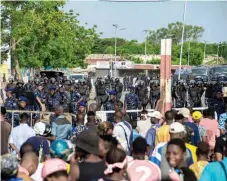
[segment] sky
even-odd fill
[[[113,24],[119,24],[119,29],[126,28],[126,30],[118,31],[116,36],[130,40],[134,39],[140,42],[144,41],[145,37],[144,29],[151,29],[155,30],[159,28],[165,27],[170,23],[178,21],[183,21],[184,3],[183,1],[150,2],[112,2],[89,0],[91,1],[83,1],[71,0],[66,3],[64,10],[66,11],[73,9],[75,13],[80,13],[79,19],[82,26],[92,27],[93,25],[97,25],[97,31],[103,33],[102,37],[114,37],[114,30]],[[227,41],[227,0],[219,1],[202,1],[204,0],[196,1],[192,0],[187,2],[186,15],[186,19],[185,23],[204,27],[205,31],[200,41],[206,40],[210,43],[218,43],[222,41]],[[88,26],[84,24],[88,22]]]

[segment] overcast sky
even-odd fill
[[[139,41],[144,41],[144,34],[141,30],[148,29],[157,29],[162,27],[166,27],[169,23],[183,20],[184,1],[158,2],[151,2],[143,3],[139,2],[127,3],[97,1],[93,0],[89,1],[75,1],[70,0],[64,7],[65,10],[73,9],[75,13],[80,13],[79,20],[83,26],[87,21],[88,26],[97,25],[97,29],[99,32],[103,32],[103,37],[114,37],[114,28],[111,24],[118,24],[120,28],[126,28],[126,30],[118,32],[118,36],[124,38],[131,40],[131,39],[135,39]],[[203,26],[205,30],[204,34],[201,40],[206,40],[210,42],[214,42],[227,41],[227,1],[218,2],[212,1],[201,1],[191,1],[187,2],[186,20],[186,24],[190,24],[194,25]]]

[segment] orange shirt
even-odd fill
[[[168,125],[165,125],[161,126],[161,127],[157,129],[156,134],[156,145],[163,142],[168,142],[170,140],[170,136],[169,132],[170,126]]]

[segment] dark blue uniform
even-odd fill
[[[43,104],[45,104],[46,99],[47,95],[44,91],[39,91],[37,88],[34,92],[35,97],[38,97]],[[38,110],[42,111],[40,110],[42,110],[41,107],[37,101],[36,102],[35,109]]]
[[[18,110],[18,106],[16,98],[12,97],[7,97],[5,101],[4,107],[8,110]],[[14,113],[14,121],[13,125],[16,126],[20,125],[19,124],[19,115],[18,113]],[[12,118],[12,113],[8,112],[6,113],[6,117],[10,122]]]
[[[75,106],[76,101],[77,103],[81,98],[80,94],[76,91],[74,91],[71,96],[71,112],[73,113],[77,113],[78,109],[76,105]]]
[[[127,106],[127,110],[134,110],[138,108],[140,102],[138,96],[134,93],[133,92],[131,93],[126,94],[125,98],[125,102]],[[133,120],[137,120],[137,114],[136,112],[134,113],[129,113],[129,114],[132,119]]]
[[[52,95],[49,94],[47,97],[47,101],[46,99],[47,103],[47,107],[48,111],[54,111],[55,107],[60,106],[62,101],[62,99],[59,93],[56,93]]]
[[[104,104],[104,110],[107,111],[114,111],[114,107],[115,101],[111,100],[110,100]],[[114,122],[114,113],[107,113],[107,121],[112,122]]]

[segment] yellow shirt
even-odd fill
[[[170,139],[169,128],[171,127],[168,125],[165,125],[161,126],[161,127],[157,129],[156,134],[156,145],[163,142],[168,142]]]
[[[190,151],[190,156],[191,156],[194,163],[197,162],[197,157],[196,153],[197,147],[193,145],[186,143],[185,144],[186,148]]]
[[[198,180],[199,180],[204,169],[208,163],[207,161],[199,161],[193,164],[189,167],[194,173]]]

